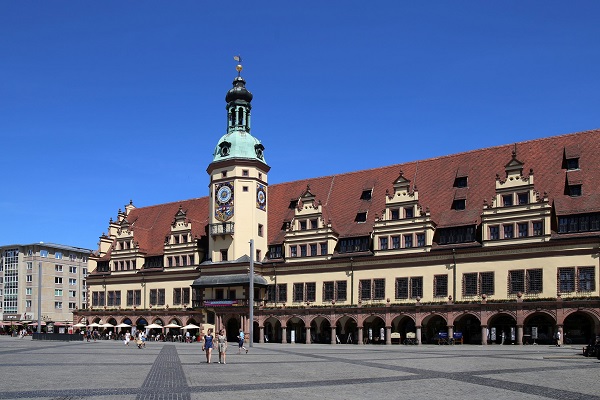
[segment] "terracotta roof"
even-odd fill
[[[522,161],[524,174],[529,175],[528,171],[533,170],[535,188],[540,195],[547,194],[558,215],[600,211],[600,186],[595,182],[600,174],[600,129],[481,149],[447,156],[371,169],[270,185],[268,201],[269,224],[268,228],[269,244],[282,243],[285,233],[282,229],[283,222],[293,219],[294,210],[289,208],[290,201],[299,198],[305,191],[308,184],[317,201],[322,202],[325,224],[330,220],[333,228],[341,237],[364,236],[371,234],[376,214],[380,216],[385,207],[385,190],[393,191],[393,183],[398,177],[398,171],[403,171],[403,175],[417,186],[420,206],[430,209],[432,221],[439,226],[460,226],[480,223],[484,200],[490,202],[495,193],[496,174],[503,180],[506,175],[504,167],[511,159],[515,149],[518,160]],[[164,237],[170,232],[170,225],[181,204],[193,224],[193,235],[199,237],[205,235],[205,227],[208,222],[208,197],[194,199],[134,209],[127,218],[133,222],[134,237],[141,249],[149,255],[163,254]],[[575,174],[562,169],[565,149],[570,153],[579,150],[581,171]],[[568,174],[582,183],[582,196],[572,198],[564,193]],[[464,177],[468,175],[468,188],[458,189],[453,187],[456,176]],[[452,210],[453,199],[466,198],[466,210]],[[367,220],[363,223],[354,222],[358,212],[367,212]],[[360,200],[364,189],[372,189],[372,200]]]

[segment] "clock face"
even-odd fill
[[[259,204],[264,205],[266,201],[266,196],[264,190],[260,189],[258,192],[257,196]]]
[[[231,198],[232,193],[230,188],[227,186],[223,186],[218,190],[217,195],[217,199],[219,203],[223,204],[228,202]]]
[[[262,211],[266,211],[266,189],[264,185],[260,184],[257,185],[256,198],[256,207]]]

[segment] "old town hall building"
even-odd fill
[[[209,196],[138,208],[131,202],[112,219],[89,263],[88,306],[74,312],[74,323],[129,324],[140,329],[150,324],[178,326],[190,325],[224,327],[232,340],[240,327],[248,333],[253,323],[254,342],[390,344],[400,342],[436,343],[451,337],[463,343],[549,343],[558,330],[575,343],[586,343],[600,331],[599,263],[600,229],[600,130],[574,133],[366,170],[269,185],[268,151],[251,133],[252,96],[239,72],[226,96],[228,129],[216,144],[208,171]],[[254,319],[249,321],[249,265],[254,260]],[[250,254],[250,240],[254,243],[254,254]]]

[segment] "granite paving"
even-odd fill
[[[93,400],[116,399],[179,399],[184,400],[207,399],[283,399],[288,400],[314,398],[341,399],[386,398],[434,399],[441,398],[477,399],[486,398],[521,399],[581,399],[600,400],[600,361],[595,358],[586,358],[581,355],[581,346],[478,346],[464,345],[448,346],[426,345],[420,346],[386,345],[254,344],[248,354],[237,354],[237,345],[230,343],[226,364],[218,364],[218,355],[214,353],[211,364],[207,364],[200,343],[147,342],[146,348],[139,349],[132,343],[126,347],[121,341],[71,342],[41,341],[0,336],[0,399],[88,399]]]

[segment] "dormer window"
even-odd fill
[[[414,214],[413,209],[412,207],[408,207],[404,209],[405,218],[409,219],[412,218],[413,218]]]
[[[504,207],[508,207],[513,205],[513,198],[512,194],[508,195],[503,195],[502,198],[502,203]]]
[[[311,219],[310,222],[310,228],[313,229],[317,229],[318,227],[318,220],[316,219]]]
[[[291,200],[289,205],[288,207],[289,209],[293,209],[297,208],[298,204],[298,200]]]
[[[360,198],[362,200],[371,200],[372,198],[372,189],[365,189],[367,190],[363,190],[363,191]]]
[[[452,205],[452,209],[457,210],[465,210],[466,208],[466,200],[464,199],[457,199],[455,200],[454,200]]]
[[[303,220],[299,222],[300,230],[305,231],[303,230],[307,230],[307,221],[305,220]]]
[[[524,205],[529,203],[529,198],[528,193],[519,193],[518,195],[517,193],[518,203],[520,205]]]
[[[456,177],[453,186],[457,188],[464,188],[468,186],[468,181],[466,176],[461,176],[463,177]]]
[[[566,164],[567,170],[575,170],[579,169],[579,159],[577,158],[571,158],[566,160]]]
[[[580,184],[576,184],[572,185],[569,185],[568,188],[568,192],[569,196],[574,197],[578,197],[582,195],[582,185]]]
[[[249,176],[249,170],[245,169],[243,169],[242,172],[242,176],[247,177]]]
[[[365,212],[358,212],[355,218],[355,222],[362,223],[366,222],[367,218],[367,213]]]
[[[281,228],[283,230],[289,230],[291,225],[290,221],[284,221]]]
[[[226,178],[227,176],[227,171],[222,171],[222,178]]]
[[[399,215],[399,209],[392,209],[391,208],[390,213],[391,220],[398,220],[400,219]]]

